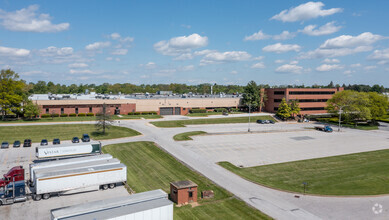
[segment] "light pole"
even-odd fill
[[[251,104],[249,104],[249,117],[248,128],[248,132],[250,132],[250,121],[251,117],[250,119],[251,108]]]
[[[342,106],[339,108],[339,117],[338,121],[339,125],[338,127],[338,131],[339,133],[341,129],[340,125],[341,127],[341,120]]]

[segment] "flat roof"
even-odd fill
[[[92,141],[90,142],[82,142],[76,143],[60,144],[55,145],[51,143],[47,144],[49,145],[41,146],[37,146],[38,149],[53,148],[61,148],[70,147],[86,145],[93,145],[100,144],[100,142],[96,141]]]
[[[178,189],[182,189],[186,188],[197,187],[197,186],[198,185],[193,182],[189,180],[181,180],[183,181],[172,182],[170,183]]]
[[[139,212],[142,211],[161,207],[168,206],[173,204],[167,197],[167,193],[166,193],[160,189],[156,190],[144,192],[122,197],[113,198],[105,200],[101,200],[77,205],[55,209],[51,210],[52,217],[59,219],[65,219],[77,220],[92,219],[99,220],[104,219],[108,219],[121,216]]]
[[[108,154],[100,154],[102,155],[97,155],[81,157],[73,158],[67,158],[59,160],[50,161],[38,162],[39,163],[30,164],[30,167],[36,168],[54,166],[59,166],[64,165],[70,163],[80,163],[88,161],[98,160],[111,159],[113,158],[112,155]]]

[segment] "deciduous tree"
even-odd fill
[[[23,91],[24,83],[19,78],[18,74],[8,68],[7,70],[1,70],[0,77],[0,107],[2,116],[2,120],[4,120],[6,115],[12,113],[16,113],[21,110],[21,106],[23,99]]]
[[[98,131],[102,130],[102,132],[104,135],[107,128],[108,130],[111,125],[112,127],[113,121],[111,115],[107,108],[107,105],[104,103],[101,110],[97,115],[96,113],[96,128]]]
[[[291,115],[291,109],[289,105],[287,103],[284,97],[279,105],[278,109],[276,113],[277,116],[284,120],[290,117]]]

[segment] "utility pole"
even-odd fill
[[[250,121],[251,117],[250,119],[251,108],[251,104],[249,104],[249,117],[248,128],[248,132],[250,132]]]

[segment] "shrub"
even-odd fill
[[[70,112],[69,117],[76,117],[78,115],[75,113],[71,113]]]
[[[134,115],[140,115],[142,113],[138,112],[134,112]]]
[[[87,113],[86,116],[94,116],[94,113]]]
[[[227,109],[225,108],[215,108],[214,111],[217,112],[227,112]]]
[[[145,115],[156,115],[157,113],[158,112],[150,111],[148,112],[143,112],[140,114]]]
[[[134,112],[129,112],[128,115],[134,115]]]
[[[66,113],[62,114],[61,113],[60,117],[68,117],[68,114],[64,114]]]
[[[78,117],[85,117],[86,115],[86,113],[80,113],[79,112]]]
[[[54,114],[50,114],[50,117],[59,117],[59,114],[55,113]]]
[[[150,111],[149,114],[153,115],[157,115],[158,113],[154,111]]]
[[[189,112],[192,113],[205,113],[208,111],[205,109],[190,109]]]
[[[50,117],[50,114],[43,114],[42,113],[41,118],[46,118]]]

